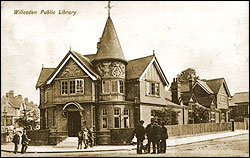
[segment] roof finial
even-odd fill
[[[44,68],[44,64],[42,64],[42,68]]]
[[[153,50],[153,54],[155,57],[155,50]]]
[[[70,44],[70,51],[72,51],[71,46]]]
[[[110,17],[110,9],[114,6],[109,5],[111,4],[111,1],[108,1],[108,6],[104,7],[107,8],[108,8],[108,17]]]

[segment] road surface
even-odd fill
[[[207,141],[177,146],[168,148],[166,154],[136,154],[136,150],[126,151],[110,151],[98,152],[66,153],[37,153],[17,154],[6,152],[1,152],[1,157],[137,157],[135,156],[142,157],[249,157],[249,134],[240,135],[231,137],[223,138]]]

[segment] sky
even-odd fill
[[[111,15],[125,58],[129,60],[146,56],[152,55],[154,50],[160,65],[170,83],[182,71],[188,68],[194,68],[198,76],[203,79],[225,78],[228,87],[231,95],[237,92],[242,92],[249,91],[249,1],[243,1],[240,2],[234,1],[185,2],[175,1],[111,1]],[[28,1],[24,2],[18,1],[1,2],[1,96],[5,95],[9,90],[14,90],[15,95],[20,94],[35,103],[39,104],[39,89],[36,90],[35,86],[42,68],[42,64],[46,68],[55,68],[68,52],[70,48],[75,51],[82,54],[95,54],[97,51],[96,45],[101,36],[108,16],[107,5],[108,1],[69,1],[65,2],[61,1],[52,2],[40,1]],[[20,10],[37,12],[37,14],[14,14],[14,10]],[[76,11],[76,15],[70,14],[59,14],[59,10],[72,11]],[[48,10],[56,14],[44,14]],[[43,9],[45,11],[40,14]]]

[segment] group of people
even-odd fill
[[[20,139],[21,141],[22,146],[21,150],[21,154],[22,154],[26,153],[28,146],[28,145],[30,141],[30,140],[27,135],[26,132],[26,130],[22,131],[24,132],[18,131],[16,131],[14,136],[12,140],[13,143],[15,144],[14,149],[14,153],[17,154],[18,150],[18,144],[20,144]]]
[[[168,134],[166,126],[165,128],[165,123],[158,120],[151,119],[151,123],[146,126],[148,127],[144,128],[144,125],[143,127],[144,122],[142,119],[135,128],[134,133],[134,135],[137,139],[137,154],[142,154],[142,150],[144,150],[145,153],[150,153],[151,145],[151,143],[153,147],[153,151],[152,154],[161,153],[165,153],[166,151],[166,139],[168,139]],[[147,138],[147,144],[145,145],[143,145],[143,140],[144,142],[145,138]]]
[[[92,133],[90,129],[86,127],[85,127],[80,131],[78,133],[78,145],[77,149],[80,149],[78,148],[82,149],[82,143],[84,143],[84,149],[87,149],[89,145],[91,147],[93,146]]]

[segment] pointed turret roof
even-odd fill
[[[124,62],[127,63],[124,56],[119,40],[114,27],[112,20],[109,16],[106,22],[106,24],[101,38],[98,44],[98,48],[97,52],[96,57],[93,61],[93,62],[97,62],[97,61],[109,59],[114,60],[119,60]]]

